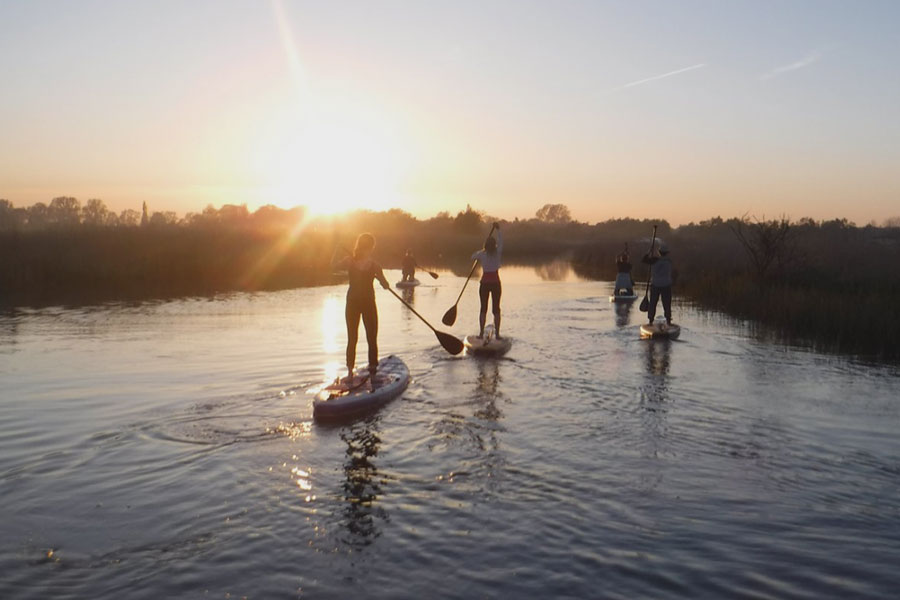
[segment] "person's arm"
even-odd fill
[[[332,262],[332,268],[340,270],[348,270],[350,265],[351,257],[346,251],[343,247],[336,247],[333,255]],[[339,258],[339,253],[343,251],[344,255]]]
[[[475,252],[471,255],[471,259],[474,260],[480,260],[483,251],[480,250]]]
[[[645,255],[644,255],[642,259],[642,262],[647,264],[651,264],[655,263],[658,259],[658,257],[654,256],[653,256],[649,253]]]
[[[501,229],[499,223],[496,223],[495,226],[497,234],[497,253],[498,257],[502,257],[503,243],[503,238]]]
[[[389,289],[390,285],[386,278],[380,265],[376,264],[373,264],[374,268],[375,276],[379,281],[384,289]]]

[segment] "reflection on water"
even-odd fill
[[[14,309],[0,309],[0,347],[7,346],[12,346],[16,344],[16,338],[18,331],[18,324],[17,311]]]
[[[502,381],[500,374],[500,360],[486,358],[488,359],[475,359],[477,363],[477,372],[476,385],[473,396],[475,405],[474,416],[478,418],[497,423],[504,415],[498,406],[498,402],[506,399],[500,390],[500,385]]]
[[[641,389],[640,407],[642,408],[640,419],[642,440],[642,453],[644,457],[655,459],[666,453],[667,419],[670,408],[669,374],[671,363],[672,342],[668,340],[652,340],[644,340],[646,349],[646,372]],[[649,469],[640,477],[643,489],[654,489],[660,482],[663,474],[657,469]]]
[[[647,372],[652,375],[659,376],[664,376],[669,374],[671,358],[671,353],[673,341],[666,339],[650,339],[644,340],[647,351]]]
[[[633,302],[613,302],[615,318],[615,320],[617,327],[624,327],[629,324],[629,319],[632,308],[635,303]]]
[[[387,478],[379,474],[375,460],[378,454],[381,441],[378,426],[379,416],[374,416],[343,428],[339,436],[347,445],[343,467],[345,478],[342,484],[342,496],[344,501],[342,522],[349,535],[343,539],[344,543],[355,549],[361,549],[371,544],[380,536],[379,521],[387,521],[388,517],[380,501]]]
[[[567,280],[572,273],[572,268],[571,261],[564,259],[559,259],[552,262],[538,265],[533,268],[535,272],[541,280],[558,282]]]

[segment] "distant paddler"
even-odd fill
[[[616,256],[616,263],[617,273],[615,282],[614,295],[619,296],[619,295],[630,296],[634,296],[634,284],[631,272],[632,266],[628,250],[628,245],[626,241],[623,252]]]
[[[502,258],[503,243],[502,234],[499,223],[494,223],[492,231],[496,230],[496,240],[491,234],[486,240],[482,249],[472,254],[472,259],[481,263],[482,269],[482,275],[479,288],[480,305],[479,324],[479,337],[484,337],[488,300],[490,297],[493,315],[494,335],[497,340],[502,339],[500,333],[501,316],[500,301],[502,290],[499,274]]]
[[[403,256],[401,264],[402,268],[402,282],[410,282],[414,280],[417,263],[411,249],[407,249],[405,255]]]
[[[412,249],[407,249],[405,254],[401,260],[402,277],[400,283],[409,283],[414,282],[418,283],[415,277],[416,268],[421,269],[427,273],[434,279],[438,279],[438,274],[434,272],[422,268],[418,263],[413,253]]]

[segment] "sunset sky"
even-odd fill
[[[357,207],[399,207],[421,217],[472,207],[502,218],[530,217],[545,203],[566,203],[576,219],[591,222],[620,217],[660,217],[677,224],[720,216],[847,218],[860,224],[900,215],[900,2],[892,1],[454,1],[88,1],[0,0],[0,196],[21,207],[63,195],[102,199],[116,211],[148,203],[152,210],[199,211],[208,204],[305,205],[322,214]]]

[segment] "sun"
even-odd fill
[[[386,210],[399,204],[403,177],[409,169],[409,161],[397,136],[390,128],[390,121],[341,103],[332,103],[327,109],[305,110],[301,116],[285,115],[275,133],[270,134],[256,158],[267,202],[283,207],[305,206],[311,215],[332,215],[359,209]]]

